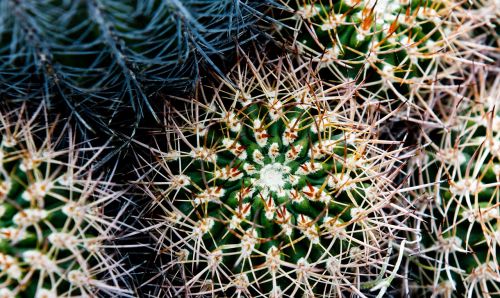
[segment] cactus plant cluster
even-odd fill
[[[41,0],[0,0],[0,298],[103,297],[496,297],[500,295],[500,25],[499,0]]]
[[[119,226],[116,220],[104,216],[102,208],[120,195],[107,187],[105,181],[92,178],[88,168],[78,163],[79,152],[70,146],[66,149],[58,149],[57,139],[51,135],[52,126],[40,127],[35,121],[40,119],[39,115],[29,118],[19,115],[2,114],[0,157],[0,297],[92,297],[100,290],[106,293],[128,293],[120,288],[120,274],[114,261],[105,255],[104,246]],[[116,279],[108,283],[107,278]],[[41,128],[43,133],[36,133]]]

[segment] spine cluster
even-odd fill
[[[309,52],[325,67],[329,67],[333,73],[341,78],[358,78],[374,82],[378,80],[409,84],[415,84],[435,75],[443,50],[447,51],[452,43],[452,32],[454,23],[453,4],[441,1],[426,1],[422,2],[393,0],[379,1],[290,1],[289,6],[295,10],[295,32],[294,36],[301,51]]]
[[[418,200],[422,207],[422,211],[436,219],[423,225],[426,233],[422,236],[421,253],[437,261],[437,266],[421,266],[428,269],[422,273],[422,278],[429,283],[427,288],[433,295],[463,291],[470,297],[498,292],[500,279],[498,248],[500,244],[500,203],[499,199],[500,179],[500,114],[496,108],[499,98],[494,91],[499,82],[497,77],[492,84],[493,88],[483,90],[478,94],[471,97],[474,101],[453,112],[456,122],[450,129],[450,133],[444,133],[439,144],[432,143],[421,170],[421,182],[433,185],[420,191]]]

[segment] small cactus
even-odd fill
[[[419,184],[431,185],[420,192],[417,204],[422,207],[421,212],[431,217],[430,224],[422,224],[422,237],[420,254],[433,260],[429,264],[429,259],[419,260],[422,286],[435,296],[441,295],[447,297],[465,293],[467,297],[490,297],[500,294],[500,272],[498,251],[500,244],[500,116],[499,108],[500,98],[497,93],[500,81],[497,77],[492,84],[486,88],[482,87],[470,96],[460,100],[465,106],[449,118],[456,118],[456,123],[448,131],[438,135],[437,139],[441,138],[439,145],[431,142],[434,137],[430,136],[431,146],[423,163]],[[461,104],[451,103],[455,107]]]
[[[377,139],[375,115],[369,106],[358,106],[352,94],[338,86],[330,86],[314,79],[301,77],[299,69],[287,64],[287,59],[255,65],[243,59],[228,76],[239,85],[236,90],[230,82],[223,82],[211,98],[197,98],[187,104],[189,108],[183,115],[184,123],[179,120],[167,130],[168,152],[153,151],[160,161],[158,167],[166,171],[153,179],[156,192],[148,191],[161,206],[156,236],[171,260],[169,267],[180,271],[169,282],[185,278],[174,293],[185,291],[189,295],[228,293],[250,297],[286,297],[323,295],[336,296],[347,292],[360,295],[364,289],[375,288],[385,292],[396,274],[391,259],[398,254],[393,249],[398,242],[397,233],[405,228],[403,218],[407,210],[394,208],[393,203],[404,204],[392,181],[397,176],[399,144],[389,142],[393,150],[381,150],[382,141]]]
[[[93,297],[106,293],[116,297],[117,293],[127,294],[127,291],[120,288],[121,277],[117,269],[115,261],[104,253],[104,246],[119,226],[116,219],[105,217],[102,209],[120,194],[112,191],[106,181],[92,179],[90,169],[85,165],[81,165],[78,158],[81,152],[71,144],[65,149],[58,149],[60,143],[68,141],[73,143],[72,136],[63,131],[60,136],[51,135],[56,127],[52,125],[41,126],[42,119],[40,109],[32,118],[26,118],[22,110],[0,115],[1,122],[0,131],[2,138],[0,146],[0,297],[35,297],[39,298],[62,297]]]

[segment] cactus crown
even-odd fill
[[[104,181],[92,179],[88,168],[78,163],[79,152],[72,144],[66,149],[58,149],[59,143],[67,141],[64,131],[59,139],[52,136],[53,126],[40,127],[34,122],[42,119],[36,114],[28,120],[22,112],[18,115],[12,114],[0,114],[2,122],[0,129],[2,140],[0,147],[0,273],[0,297],[58,297],[65,296],[94,297],[103,288],[105,293],[127,293],[119,288],[117,279],[110,285],[99,278],[112,276],[116,279],[120,276],[111,257],[105,257],[102,247],[118,226],[103,215],[102,208],[119,195],[106,188]]]
[[[389,207],[392,200],[398,200],[391,191],[394,186],[390,181],[395,169],[397,150],[380,150],[373,127],[359,120],[364,117],[375,117],[368,107],[358,108],[351,94],[340,86],[328,86],[310,77],[301,77],[300,69],[283,62],[254,65],[244,59],[231,74],[239,89],[224,81],[212,99],[199,99],[189,102],[192,119],[179,120],[167,134],[169,151],[162,156],[161,167],[165,168],[168,188],[164,189],[165,182],[156,181],[166,215],[162,217],[163,226],[159,229],[159,236],[169,232],[170,239],[161,238],[175,266],[180,266],[192,278],[186,282],[191,290],[209,291],[261,296],[271,292],[271,296],[302,294],[309,295],[325,292],[358,291],[361,286],[355,277],[355,271],[364,271],[363,283],[380,278],[386,271],[372,265],[390,257],[388,243],[393,240],[400,227],[387,224],[403,213]]]

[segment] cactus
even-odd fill
[[[323,295],[333,298],[345,293],[363,296],[368,289],[378,290],[383,294],[389,287],[401,260],[394,261],[403,246],[397,237],[399,232],[405,229],[404,220],[408,211],[395,205],[404,206],[405,201],[396,190],[393,181],[399,174],[399,144],[377,139],[377,123],[375,110],[371,106],[358,105],[352,94],[342,86],[331,86],[311,76],[311,72],[301,73],[304,67],[294,67],[285,57],[273,63],[259,56],[254,65],[246,55],[228,76],[238,87],[225,80],[214,91],[206,86],[199,94],[205,95],[191,100],[182,100],[188,107],[176,121],[167,127],[166,144],[157,139],[158,148],[151,149],[159,162],[150,165],[153,173],[157,173],[145,190],[154,198],[154,234],[160,244],[158,250],[170,256],[167,267],[174,272],[167,276],[170,293],[196,296],[204,294],[255,297],[286,297]],[[383,143],[391,150],[381,149]]]
[[[415,97],[415,92],[420,92],[419,87],[425,90],[438,79],[448,78],[452,72],[460,71],[459,64],[467,61],[467,55],[456,49],[455,41],[458,35],[463,34],[472,29],[464,25],[466,17],[455,12],[456,4],[451,1],[422,1],[388,0],[382,1],[362,0],[324,1],[304,0],[289,0],[287,5],[295,11],[294,15],[282,21],[295,29],[293,33],[294,46],[301,56],[311,57],[322,67],[327,69],[328,76],[341,82],[356,81],[366,83],[364,92],[371,98],[383,100],[387,98],[399,98],[401,102],[419,102]],[[282,28],[279,33],[289,40],[290,31]],[[412,113],[416,112],[414,107]]]
[[[112,0],[65,1],[23,1],[1,0],[0,5],[0,93],[3,99],[14,101],[44,101],[46,105],[72,115],[77,121],[78,127],[89,132],[93,130],[115,135],[114,130],[125,127],[128,134],[136,132],[130,126],[136,126],[146,113],[157,117],[153,109],[153,100],[158,97],[158,92],[166,87],[184,91],[200,77],[200,69],[207,68],[219,70],[219,64],[214,63],[222,53],[230,53],[236,39],[242,43],[257,36],[259,32],[254,25],[264,15],[260,11],[274,2],[222,0],[183,1],[177,0],[160,1]]]
[[[32,117],[28,117],[20,110],[0,114],[1,123],[0,130],[2,137],[0,150],[0,297],[35,297],[39,298],[60,297],[94,297],[108,295],[115,297],[120,294],[127,298],[131,294],[123,287],[125,280],[119,269],[119,264],[104,249],[113,235],[120,227],[118,219],[108,218],[103,212],[103,208],[121,195],[111,190],[106,180],[92,178],[88,163],[82,165],[78,158],[82,152],[74,146],[72,136],[65,130],[59,135],[51,135],[57,130],[55,125],[42,125],[44,116],[39,109]],[[68,138],[70,144],[65,148],[59,149]]]
[[[491,297],[500,294],[500,271],[498,250],[500,245],[500,113],[498,109],[500,101],[497,91],[500,84],[498,77],[491,80],[483,77],[479,86],[473,89],[470,95],[451,102],[448,117],[456,120],[449,130],[430,134],[427,140],[431,145],[423,159],[419,177],[415,183],[422,185],[430,185],[418,193],[416,204],[420,207],[420,211],[432,220],[427,223],[420,222],[422,238],[419,254],[423,257],[417,260],[420,276],[420,282],[425,293],[432,293],[433,297],[441,296],[446,297],[459,296],[464,292],[466,297]]]

